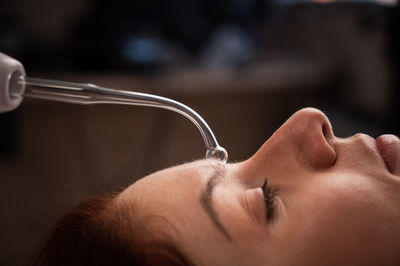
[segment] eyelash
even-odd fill
[[[266,210],[266,217],[267,221],[272,221],[276,210],[275,201],[278,189],[274,189],[269,186],[267,180],[265,180],[265,181],[261,188],[262,188],[264,194],[264,198]]]

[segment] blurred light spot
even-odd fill
[[[161,41],[156,39],[151,38],[135,37],[131,37],[123,44],[121,53],[123,57],[129,62],[137,64],[152,64],[157,63],[161,60],[163,48],[163,45]]]
[[[228,69],[235,68],[249,61],[254,54],[254,45],[252,40],[248,33],[236,26],[231,25],[231,26],[226,25],[217,30],[210,42],[203,56],[203,61],[205,65],[211,68],[223,68]]]

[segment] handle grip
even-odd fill
[[[0,52],[0,113],[9,111],[13,110],[19,106],[22,101],[25,88],[23,84],[19,83],[19,79],[25,76],[25,71],[23,65],[18,61]]]

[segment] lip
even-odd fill
[[[376,139],[376,146],[378,150],[390,173],[394,174],[397,165],[400,152],[400,139],[397,137],[393,135],[382,135]]]

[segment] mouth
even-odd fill
[[[376,139],[376,146],[386,166],[390,173],[394,174],[396,167],[398,163],[398,159],[400,155],[400,139],[397,137],[393,135],[382,135]]]

